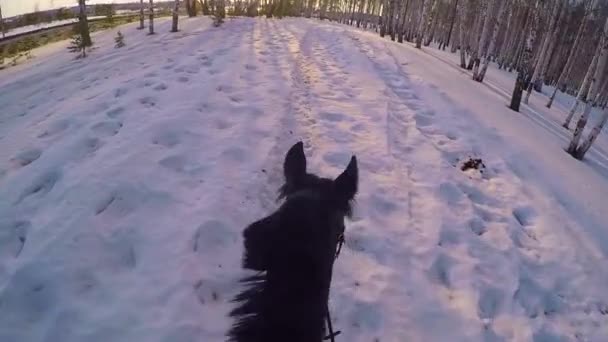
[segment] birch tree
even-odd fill
[[[529,82],[526,95],[524,99],[524,103],[528,104],[529,99],[533,88],[533,86],[540,74],[543,65],[545,61],[548,57],[547,54],[549,45],[551,41],[552,34],[556,24],[561,6],[561,2],[556,2],[550,19],[550,24],[544,39],[542,45],[537,62],[532,75],[531,82]]]
[[[592,75],[595,71],[597,66],[599,55],[602,50],[599,45],[594,56],[594,57],[581,84],[575,101],[571,107],[567,116],[562,126],[568,130],[570,123],[576,112],[581,101],[585,101],[588,93]]]
[[[504,0],[488,0],[488,4],[484,21],[480,38],[475,56],[473,68],[473,74],[472,78],[475,80],[478,80],[478,75],[480,63],[480,58],[485,58],[486,50],[486,45],[488,37],[489,30],[490,24],[493,18],[493,6],[496,1],[500,1],[504,3]]]
[[[178,23],[179,13],[178,15],[179,7],[179,0],[174,0],[174,6],[172,16],[172,27],[171,32],[177,32],[178,30]]]
[[[470,0],[461,0],[459,6],[458,4],[459,10],[459,30],[460,58],[460,64],[461,68],[466,68],[466,52],[465,29],[465,25],[467,9],[467,2]]]
[[[572,46],[569,54],[565,64],[560,75],[557,80],[555,88],[546,106],[547,108],[551,108],[553,102],[556,96],[558,90],[567,77],[573,64],[575,55],[577,54],[579,45],[587,24],[589,14],[595,6],[595,0],[593,0],[588,10],[586,10],[584,15],[582,19],[574,42]]]
[[[429,8],[428,10],[430,0],[423,0],[422,11],[421,16],[421,20],[419,25],[418,32],[416,39],[416,48],[421,49],[422,45],[422,42],[425,32],[428,21],[428,14]]]
[[[537,33],[538,13],[538,7],[541,0],[536,0],[533,10],[533,17],[526,40],[525,50],[523,51],[521,64],[515,84],[511,100],[510,107],[513,110],[518,112],[520,107],[522,97],[526,82],[529,82],[529,72],[530,62]]]
[[[2,9],[0,4],[0,32],[2,33],[2,37],[5,38],[5,28],[2,13]]]
[[[591,80],[589,91],[587,95],[584,109],[582,114],[578,121],[571,141],[568,147],[567,152],[577,159],[581,160],[595,139],[597,135],[604,125],[601,121],[594,129],[598,130],[596,134],[592,132],[587,140],[580,147],[578,146],[592,108],[592,101],[600,89],[608,55],[608,20],[607,18],[600,39],[600,44],[601,48],[593,78]]]
[[[79,32],[82,38],[82,42],[83,46],[87,47],[92,46],[92,43],[90,35],[87,17],[87,13],[85,0],[79,0]]]
[[[154,30],[154,5],[153,0],[149,0],[149,34],[152,35],[155,33]]]
[[[476,78],[474,75],[474,79],[479,82],[483,82],[486,73],[490,62],[490,54],[495,48],[500,26],[501,26],[504,18],[504,13],[509,1],[507,0],[496,0],[500,2],[497,16],[496,20],[494,24],[492,35],[488,49],[488,52],[484,56],[483,66]]]
[[[138,28],[139,29],[141,30],[145,28],[144,24],[145,20],[144,7],[144,0],[140,0],[140,13],[139,17],[140,21],[140,24]]]

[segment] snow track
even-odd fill
[[[180,19],[181,32],[169,34],[169,21],[159,20],[155,37],[135,29],[136,24],[120,27],[128,46],[113,50],[113,31],[94,34],[97,48],[86,61],[72,60],[60,43],[44,48],[32,62],[0,72],[0,261],[0,341],[221,341],[230,323],[226,316],[240,276],[241,229],[275,209],[284,154],[295,141],[304,140],[310,172],[335,178],[356,153],[360,169],[360,186],[354,219],[347,224],[346,247],[336,263],[330,305],[335,326],[345,341],[602,341],[608,337],[608,300],[606,296],[608,233],[596,222],[608,222],[603,206],[608,182],[592,168],[559,154],[559,140],[523,117],[510,117],[501,97],[475,84],[482,97],[479,101],[463,101],[458,69],[429,62],[420,52],[347,27],[310,20],[233,19],[214,29],[208,19]],[[460,165],[469,157],[483,158],[486,170],[461,172]],[[578,174],[592,185],[560,183],[557,175]],[[582,196],[571,196],[578,186],[586,190]]]

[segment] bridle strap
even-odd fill
[[[324,340],[330,340],[331,342],[335,342],[335,337],[339,335],[342,331],[338,331],[334,332],[333,329],[329,308],[327,304],[326,316],[327,328],[329,333],[325,338],[324,336]],[[335,259],[337,259],[341,251],[343,245],[345,241],[344,234],[340,234],[338,238],[338,243],[336,252],[335,257]]]

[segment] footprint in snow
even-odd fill
[[[56,121],[49,125],[45,131],[38,135],[38,138],[47,138],[62,132],[66,130],[73,124],[72,120],[67,119],[64,119]]]
[[[205,254],[211,251],[224,248],[228,246],[236,244],[239,236],[227,226],[224,222],[216,220],[210,220],[197,227],[193,242],[193,252]]]
[[[194,162],[190,161],[187,157],[180,155],[173,155],[162,159],[158,162],[160,166],[177,173],[194,174],[201,174],[205,169],[204,167]]]
[[[121,116],[122,113],[124,113],[125,109],[124,107],[116,107],[106,112],[106,116],[113,119]]]
[[[127,94],[128,92],[128,88],[119,88],[115,90],[114,94],[115,98],[119,98]]]
[[[26,242],[28,232],[31,228],[31,223],[26,220],[19,220],[15,221],[11,220],[0,220],[0,260],[7,258],[17,258],[22,252]]]
[[[529,206],[523,206],[515,208],[512,212],[513,216],[522,227],[526,227],[534,225],[535,221],[538,216],[535,209]]]
[[[147,108],[151,108],[155,106],[156,106],[156,99],[153,97],[142,97],[144,98],[140,98],[139,102]]]
[[[40,157],[42,153],[42,150],[38,149],[30,149],[28,150],[22,151],[12,158],[13,163],[18,167],[23,167],[29,165]]]
[[[17,200],[15,204],[18,204],[27,199],[35,197],[43,197],[53,189],[55,185],[60,179],[62,175],[60,171],[56,170],[51,170],[41,174],[31,182],[28,186],[24,188],[21,194]]]
[[[346,118],[344,114],[343,113],[325,112],[321,112],[323,113],[320,113],[321,118],[327,121],[334,122],[340,122],[346,120]]]
[[[97,136],[102,137],[107,137],[117,135],[123,125],[120,121],[102,121],[104,122],[99,122],[93,125],[91,129]]]
[[[237,162],[241,162],[245,161],[246,157],[246,153],[244,152],[246,151],[241,148],[237,147],[232,147],[227,149],[222,152],[222,156],[232,161]]]
[[[152,88],[157,91],[163,91],[169,88],[168,87],[165,83],[161,83]]]
[[[171,148],[175,146],[181,142],[181,136],[180,132],[175,131],[171,130],[166,130],[158,133],[152,139],[152,143],[156,145],[160,145],[167,148]]]

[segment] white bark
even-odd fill
[[[423,2],[421,18],[420,24],[418,29],[418,33],[416,39],[416,48],[421,49],[423,37],[425,33],[427,24],[428,22],[428,16],[429,8],[428,10],[430,0],[423,0]]]
[[[589,92],[587,95],[587,99],[591,99],[595,98],[596,94],[599,90],[606,64],[608,55],[608,19],[606,19],[605,25],[600,40],[601,51],[598,57],[598,62],[592,79],[590,85]],[[577,151],[579,142],[581,138],[592,108],[592,101],[587,101],[582,114],[578,121],[572,140],[567,150],[570,153],[577,158],[582,159],[584,152],[580,155],[580,151]]]
[[[144,29],[145,16],[144,13],[144,0],[140,0],[140,27],[139,25],[138,29]]]
[[[550,24],[542,44],[538,59],[535,67],[533,73],[532,77],[528,86],[527,92],[523,102],[527,105],[529,100],[534,84],[539,76],[544,62],[548,57],[548,48],[551,41],[551,37],[556,24],[557,18],[559,14],[561,3],[555,3],[553,11],[550,20]]]
[[[153,0],[149,0],[149,34],[154,34],[154,5]]]
[[[494,5],[496,1],[500,1],[504,5],[505,0],[488,0],[488,3],[485,17],[481,35],[478,45],[476,56],[478,56],[474,62],[473,71],[473,79],[476,80],[478,79],[478,75],[480,63],[480,59],[485,58],[487,51],[485,48],[487,42],[488,36],[490,29],[490,24],[494,18],[493,19],[493,15]]]
[[[603,128],[608,120],[608,109],[604,109],[602,116],[599,122],[593,128],[589,134],[588,138],[583,142],[577,151],[577,157],[581,160],[592,145],[601,132]]]
[[[587,95],[589,88],[589,84],[591,80],[591,75],[594,74],[598,61],[599,55],[601,50],[599,46],[598,47],[592,61],[587,71],[579,89],[576,99],[570,110],[568,115],[564,122],[563,127],[568,128],[573,117],[581,101],[588,101]]]
[[[557,92],[561,85],[565,80],[568,76],[571,69],[573,63],[573,59],[578,51],[578,46],[580,42],[588,20],[589,14],[594,10],[596,2],[597,1],[593,0],[589,10],[587,10],[581,21],[575,40],[569,54],[565,65],[561,72],[557,82],[554,90],[546,107],[551,108],[553,102]]]
[[[5,38],[5,30],[4,23],[3,19],[1,5],[0,8],[0,32],[2,33],[2,37]]]
[[[465,26],[467,7],[467,0],[461,0],[458,5],[459,9],[458,11],[459,15],[459,35],[460,53],[461,67],[466,69],[466,54],[465,31]]]
[[[500,26],[501,26],[504,19],[504,13],[509,1],[507,0],[497,0],[501,2],[500,3],[498,12],[497,17],[495,22],[489,47],[487,52],[484,56],[483,66],[482,66],[481,70],[475,79],[477,81],[482,82],[485,77],[489,64],[490,60],[490,52],[494,49],[498,35]]]

